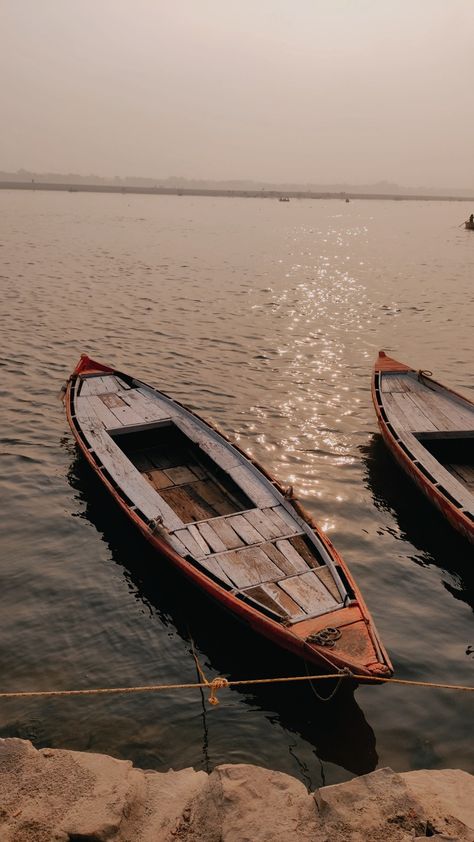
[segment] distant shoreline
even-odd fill
[[[189,196],[240,198],[254,198],[277,199],[284,197],[291,199],[329,199],[343,201],[347,199],[371,199],[401,201],[441,201],[474,202],[474,197],[446,196],[414,194],[395,194],[344,192],[281,191],[275,190],[262,190],[204,189],[194,188],[148,187],[66,183],[10,181],[0,181],[0,189],[7,190],[52,191],[73,192],[129,194]]]

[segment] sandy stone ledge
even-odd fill
[[[398,774],[386,768],[347,782],[308,793],[302,783],[286,774],[244,764],[219,766],[209,775],[189,769],[164,773],[135,769],[131,763],[102,755],[51,749],[36,750],[28,740],[0,739],[0,842],[184,842],[349,842],[384,842],[423,839],[428,836],[440,840],[474,840],[474,776],[458,770],[420,771]]]

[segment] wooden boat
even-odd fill
[[[471,222],[470,220],[466,220],[468,221],[465,221],[465,228],[469,230],[474,230],[474,222]]]
[[[177,402],[143,382],[83,355],[67,383],[65,399],[68,421],[82,453],[116,501],[146,539],[191,580],[256,631],[283,647],[328,672],[345,668],[369,681],[371,677],[391,676],[393,670],[359,590],[340,556],[327,538],[283,488],[249,457],[209,424]]]
[[[384,439],[396,459],[433,503],[437,506],[455,528],[474,542],[474,403],[432,379],[429,372],[418,371],[389,357],[381,350],[374,367],[372,386],[372,394],[380,428]]]

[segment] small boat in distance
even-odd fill
[[[454,527],[468,539],[474,542],[474,403],[432,379],[431,372],[418,371],[387,356],[384,351],[380,351],[374,366],[372,385],[372,395],[382,436],[397,461],[425,494],[440,510]]]
[[[279,646],[318,666],[321,672],[349,670],[367,683],[374,677],[389,677],[394,671],[361,594],[348,569],[330,541],[286,490],[259,465],[208,423],[170,397],[139,380],[83,355],[67,383],[65,400],[68,422],[84,457],[125,514],[157,551],[157,572],[159,568],[158,555],[164,556],[193,582],[250,627]]]
[[[286,196],[281,196],[280,198],[279,196],[279,201],[282,202],[289,202],[290,200],[290,198]]]
[[[466,220],[464,224],[465,224],[465,228],[469,230],[474,230],[474,221],[470,220]]]

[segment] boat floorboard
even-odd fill
[[[446,469],[453,474],[456,479],[466,486],[466,488],[472,492],[474,492],[474,468],[472,465],[464,464],[446,464]]]
[[[474,515],[474,497],[460,481],[436,459],[416,437],[408,432],[403,438],[403,440],[409,450],[413,455],[426,469],[440,486],[447,491],[450,496],[459,502],[459,507],[464,509]]]

